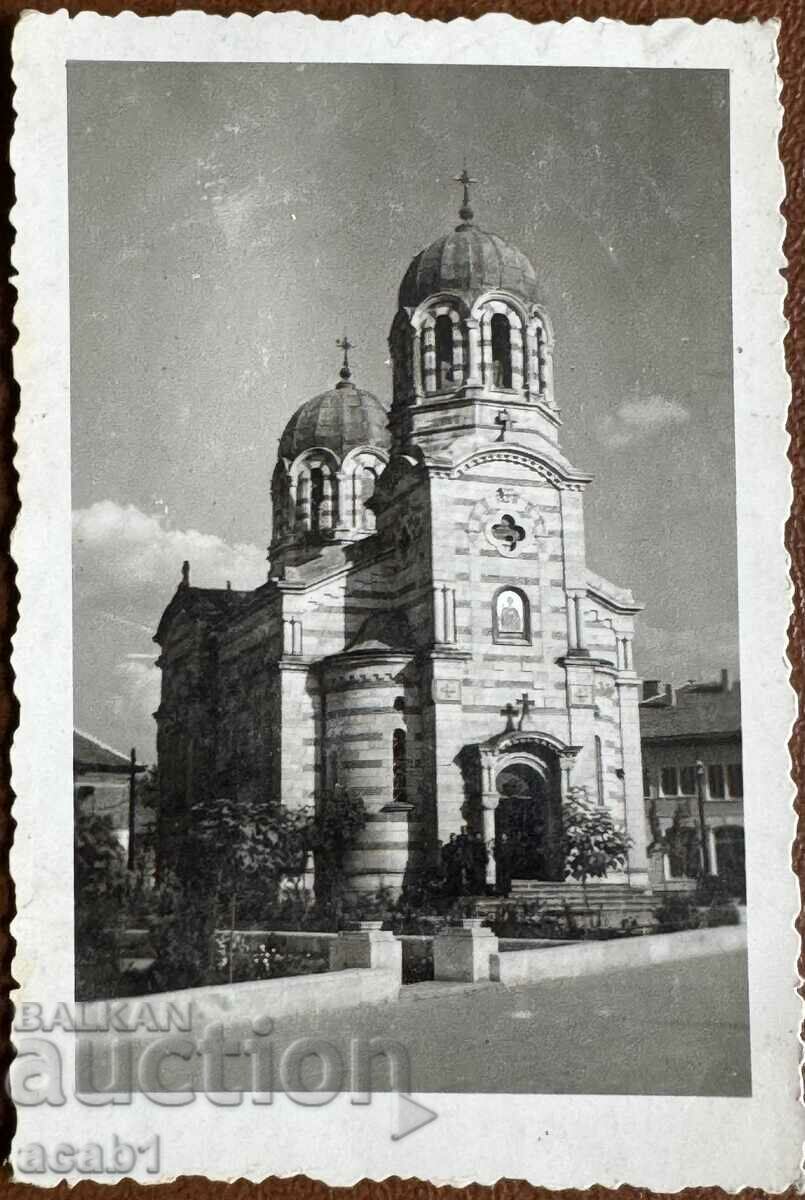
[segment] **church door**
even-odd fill
[[[496,815],[496,855],[501,883],[507,884],[513,879],[555,879],[555,844],[558,831],[555,809],[550,792],[550,786],[539,771],[525,763],[512,763],[501,770],[496,780],[500,799]]]

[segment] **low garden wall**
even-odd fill
[[[670,933],[641,935],[612,940],[548,943],[534,950],[500,951],[490,956],[490,977],[508,986],[539,982],[550,979],[568,978],[609,972],[613,970],[714,955],[744,948],[746,944],[746,927],[738,925]]]
[[[268,1017],[274,1019],[288,1018],[299,1014],[315,1015],[326,1012],[384,1003],[398,998],[400,987],[399,974],[393,971],[374,968],[356,968],[324,973],[280,977],[271,979],[193,988],[151,994],[146,998],[151,1006],[174,1005],[179,1011],[191,1011],[194,1030],[214,1021],[232,1023]],[[130,1002],[139,1005],[146,997],[138,997]]]

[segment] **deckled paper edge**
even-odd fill
[[[617,65],[634,65],[643,44],[664,41],[666,52],[680,49],[677,43],[695,34],[701,46],[713,35],[712,66],[716,66],[729,45],[736,54],[749,37],[768,33],[762,48],[774,63],[777,55],[772,40],[777,31],[776,23],[762,27],[755,21],[740,26],[717,20],[702,26],[688,20],[658,22],[652,26],[628,26],[610,20],[587,24],[578,17],[564,25],[554,23],[536,28],[501,14],[489,14],[474,22],[464,18],[448,23],[425,22],[406,16],[352,17],[341,24],[302,14],[263,14],[252,18],[238,13],[226,18],[192,12],[165,18],[141,18],[129,13],[111,19],[84,12],[71,22],[63,11],[51,16],[35,13],[23,16],[14,40],[16,102],[19,118],[12,148],[12,164],[17,175],[19,200],[11,217],[18,230],[13,259],[19,273],[19,298],[15,318],[21,336],[15,352],[15,372],[21,388],[22,404],[17,430],[18,451],[16,463],[20,476],[21,511],[11,548],[19,567],[20,621],[14,643],[13,659],[22,718],[12,753],[18,829],[11,867],[17,880],[19,915],[13,928],[19,944],[14,973],[31,995],[40,995],[45,974],[72,978],[71,938],[62,936],[61,945],[40,943],[48,901],[43,900],[49,886],[64,888],[64,874],[45,853],[49,837],[58,849],[54,818],[43,829],[26,803],[29,797],[44,804],[43,796],[58,795],[66,778],[72,783],[72,714],[56,714],[51,699],[62,692],[70,674],[63,650],[72,644],[71,613],[68,604],[60,614],[55,604],[47,617],[42,604],[54,595],[54,566],[58,566],[60,581],[64,582],[64,530],[37,510],[40,500],[64,494],[65,480],[69,496],[69,423],[61,457],[40,453],[58,444],[58,437],[44,432],[55,424],[55,414],[65,415],[68,405],[66,324],[67,308],[66,264],[46,261],[37,251],[54,232],[64,247],[66,236],[66,151],[64,133],[64,78],[51,77],[53,86],[35,96],[37,66],[50,56],[94,58],[98,47],[89,45],[93,37],[118,42],[113,58],[127,58],[134,43],[161,41],[148,55],[139,50],[133,57],[191,61],[203,56],[206,61],[225,60],[236,51],[239,61],[286,61],[306,58],[301,52],[304,39],[318,41],[321,49],[307,61],[382,61],[518,63],[533,61],[534,41],[540,39],[541,53],[551,55],[550,64],[605,65],[587,56],[614,51],[613,38],[618,36]],[[755,330],[756,338],[775,349],[750,368],[751,356],[736,360],[735,394],[746,394],[747,377],[762,381],[763,390],[749,410],[736,412],[737,476],[745,482],[747,469],[761,474],[775,502],[771,517],[763,512],[759,523],[768,536],[756,538],[750,552],[742,545],[739,566],[742,630],[751,627],[754,635],[751,647],[745,638],[740,650],[745,698],[752,694],[753,683],[767,681],[769,663],[774,664],[773,701],[744,716],[745,743],[761,738],[770,747],[776,787],[782,786],[791,827],[784,847],[778,830],[763,830],[764,812],[746,813],[749,871],[750,949],[753,965],[749,980],[767,972],[770,957],[776,964],[778,985],[784,983],[780,955],[769,954],[767,927],[777,939],[780,919],[788,903],[787,880],[758,878],[752,862],[761,846],[771,844],[773,864],[787,862],[794,830],[793,799],[789,759],[780,730],[784,725],[790,734],[795,714],[795,698],[788,684],[785,633],[791,594],[787,555],[775,555],[771,571],[767,561],[769,541],[783,551],[783,528],[790,509],[791,492],[785,426],[789,387],[782,356],[782,343],[787,327],[782,315],[785,286],[778,270],[786,266],[782,251],[784,224],[778,208],[785,191],[782,169],[775,155],[776,171],[769,164],[757,202],[766,215],[762,218],[748,210],[748,216],[764,225],[764,239],[774,242],[774,257],[765,256],[759,294],[765,306],[760,312],[762,331]],[[666,1190],[715,1182],[732,1190],[752,1184],[776,1191],[796,1181],[789,1175],[737,1179],[725,1171],[738,1156],[740,1133],[726,1110],[768,1099],[758,1074],[753,1101],[682,1101],[669,1097],[636,1098],[641,1114],[649,1106],[661,1113],[658,1131],[671,1135],[670,1109],[683,1103],[691,1110],[703,1106],[723,1110],[723,1121],[729,1135],[719,1147],[726,1160],[710,1173],[709,1158],[703,1162],[704,1172],[692,1177],[657,1175],[658,1146],[650,1144],[648,1123],[642,1121],[646,1135],[631,1127],[629,1137],[644,1142],[646,1176],[638,1177],[642,1166],[603,1154],[594,1165],[584,1165],[585,1178],[574,1175],[576,1152],[568,1146],[566,1154],[572,1161],[572,1173],[534,1173],[534,1166],[512,1155],[500,1166],[478,1163],[474,1173],[456,1174],[439,1168],[447,1150],[447,1119],[437,1122],[411,1139],[410,1149],[399,1142],[387,1164],[362,1161],[356,1169],[340,1161],[334,1171],[332,1154],[317,1171],[312,1158],[310,1112],[300,1126],[307,1153],[280,1166],[264,1157],[236,1166],[225,1177],[259,1178],[269,1173],[290,1175],[302,1170],[336,1184],[351,1184],[368,1175],[376,1179],[388,1173],[431,1178],[435,1182],[494,1182],[499,1176],[524,1177],[553,1187],[584,1187],[598,1182],[612,1186],[627,1179],[634,1185]],[[574,1111],[573,1131],[578,1143],[591,1145],[581,1130],[591,1101],[593,1110],[605,1100],[610,1120],[616,1109],[623,1110],[622,1119],[629,1120],[625,1111],[634,1097],[497,1097],[501,1111],[507,1101],[510,1108],[518,1101],[545,1100],[558,1109],[569,1103]],[[489,1101],[489,1097],[457,1097],[464,1112],[453,1113],[452,1145],[478,1148],[478,1130],[489,1130],[489,1114],[457,1122],[474,1100]],[[739,531],[758,520],[750,502],[758,499],[746,489],[739,493]],[[734,292],[746,264],[741,256],[741,232],[733,217]],[[521,1148],[530,1128],[506,1114],[510,1145]],[[796,1039],[800,1009],[794,994],[795,972],[790,972],[792,995],[789,1029],[781,1032],[786,1039]],[[72,914],[59,912],[50,901],[48,915],[57,935],[72,924]],[[772,124],[764,127],[769,144],[776,145],[782,117],[777,79],[777,106]],[[753,774],[757,782],[769,784],[768,772],[761,774],[758,763],[746,761],[747,794],[751,794]],[[707,1153],[715,1157],[716,1142],[708,1138],[706,1126],[691,1113],[690,1124],[707,1144]],[[773,429],[776,437],[765,431],[759,444],[768,454],[764,458],[751,443],[753,427]],[[20,1112],[20,1128],[35,1127],[40,1110]],[[758,631],[751,617],[761,608],[773,631]],[[791,913],[797,912],[799,900],[795,879],[789,868]],[[350,1122],[350,1134],[360,1132],[360,1145],[365,1151],[370,1141],[365,1123],[357,1128]],[[290,1129],[299,1113],[287,1108],[283,1115],[283,1136]],[[36,729],[44,730],[45,752],[35,763],[37,744]],[[791,934],[788,962],[796,962],[799,941]],[[762,604],[757,605],[750,595],[749,579],[756,591],[762,583]],[[568,52],[573,43],[586,42],[583,58]],[[66,589],[60,586],[55,597],[62,602],[69,593],[69,558]],[[44,304],[58,318],[50,323],[41,321]],[[35,138],[39,140],[41,155],[39,163],[30,157]],[[184,1164],[166,1178],[201,1167]],[[757,999],[753,1005],[753,1034],[764,1032],[755,1026]],[[735,339],[738,345],[740,323],[736,312]],[[64,205],[62,212],[52,213],[57,199]],[[47,183],[41,196],[37,196],[35,186]],[[94,1124],[102,1110],[89,1111]],[[663,66],[684,65],[680,62],[662,61]],[[175,1115],[175,1110],[160,1110],[166,1117]],[[118,44],[123,36],[129,40],[126,48]],[[799,1077],[792,1061],[792,1080]],[[753,1067],[757,1058],[753,1035]],[[431,1159],[430,1148],[435,1145],[436,1159]],[[57,188],[51,185],[62,171]],[[433,1102],[446,1100],[450,1097],[433,1097]],[[202,1113],[197,1103],[192,1116]],[[696,1155],[688,1153],[688,1167]],[[258,41],[265,29],[266,43]],[[340,1128],[350,1119],[345,1113]],[[34,836],[39,849],[34,855]],[[681,1160],[673,1164],[682,1171]],[[385,1129],[377,1135],[388,1137]]]

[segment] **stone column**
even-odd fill
[[[436,365],[435,328],[433,322],[429,321],[423,328],[423,338],[424,386],[427,393],[436,392]]]
[[[435,585],[433,591],[434,635],[434,641],[438,644],[442,644],[446,641],[445,615],[443,589],[440,585]]]
[[[568,595],[567,600],[567,615],[568,637],[568,651],[571,652],[577,649],[578,643],[577,639],[578,635],[575,613],[574,597]]]
[[[576,638],[576,648],[583,649],[586,643],[584,625],[583,601],[584,597],[577,593],[573,598]]]
[[[467,360],[464,373],[464,383],[469,386],[478,386],[482,383],[481,370],[481,348],[479,323],[476,319],[468,318],[465,323],[467,334]]]
[[[517,390],[521,390],[524,385],[524,356],[523,331],[519,318],[514,322],[510,316],[510,347],[511,357],[512,387]]]
[[[494,888],[497,882],[497,868],[495,838],[495,813],[500,799],[495,782],[495,772],[496,754],[481,751],[481,796],[483,831],[484,842],[488,853],[487,856],[485,882],[489,887]]]
[[[422,360],[422,343],[420,331],[416,330],[412,339],[411,348],[413,367],[413,385],[415,398],[417,402],[423,400],[424,390]]]

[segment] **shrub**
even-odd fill
[[[83,812],[78,804],[74,829],[76,990],[77,999],[84,1000],[113,997],[119,993],[118,934],[125,922],[126,906],[129,884],[124,855],[109,817]]]
[[[699,878],[694,895],[694,901],[698,907],[708,907],[714,904],[724,905],[729,899],[729,894],[725,882],[717,875],[707,875]]]
[[[181,882],[175,875],[169,874],[157,890],[156,910],[148,921],[156,960],[150,972],[150,987],[155,991],[200,986],[213,981],[210,977],[214,968],[211,943],[214,927],[214,907],[196,894],[195,890]]]
[[[617,828],[608,810],[591,804],[583,788],[573,788],[563,807],[563,824],[561,843],[565,877],[577,880],[581,883],[585,901],[587,903],[586,883],[589,878],[603,878],[611,871],[624,869],[632,839]]]
[[[740,924],[740,917],[736,906],[732,903],[715,904],[711,905],[704,916],[704,921],[705,927],[710,928],[722,926],[732,926]]]
[[[271,936],[258,939],[238,931],[233,937],[229,932],[218,931],[215,936],[215,972],[220,980],[231,979],[235,982],[241,982],[321,972],[328,970],[328,957],[320,951],[306,950],[288,946],[283,938]]]
[[[655,918],[661,932],[672,932],[698,928],[701,924],[701,915],[691,898],[687,896],[670,894],[666,897],[663,903],[655,912]]]

